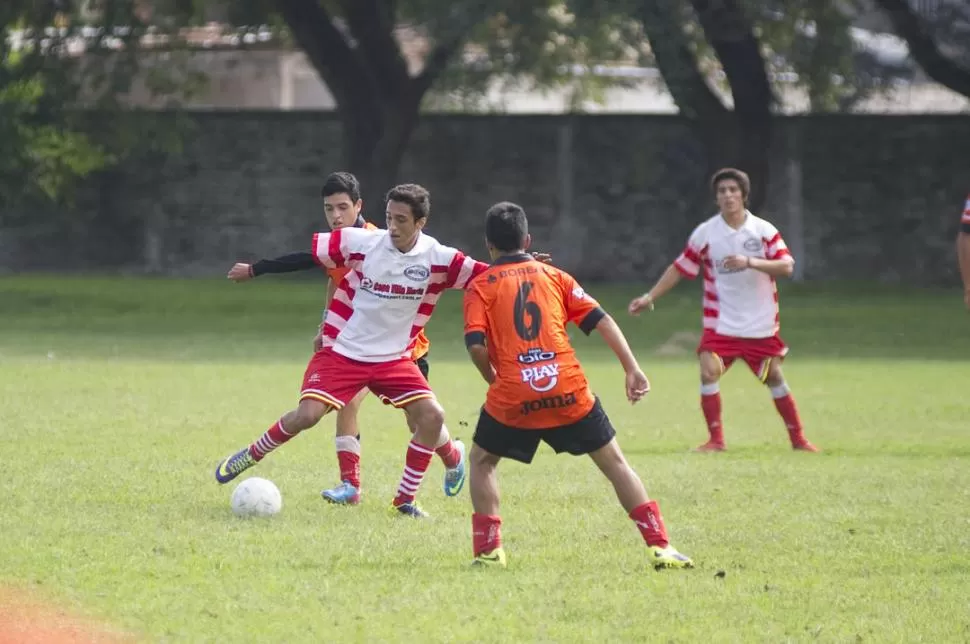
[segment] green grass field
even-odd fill
[[[255,438],[295,403],[323,295],[323,283],[267,278],[252,284],[144,279],[0,278],[0,427],[3,435],[0,526],[0,585],[20,589],[157,642],[783,642],[965,642],[970,640],[970,321],[956,292],[899,290],[867,285],[785,285],[782,294],[783,335],[793,349],[786,370],[811,440],[825,450],[819,455],[793,453],[767,393],[740,364],[722,382],[729,453],[703,456],[687,452],[705,439],[691,335],[700,325],[697,285],[683,286],[649,316],[634,320],[622,312],[637,287],[590,288],[624,326],[654,387],[646,402],[632,407],[623,401],[621,370],[596,341],[577,334],[576,343],[631,462],[664,509],[673,544],[696,559],[696,570],[658,573],[647,567],[641,539],[592,463],[542,450],[532,467],[509,463],[500,468],[508,571],[471,571],[469,496],[443,498],[440,461],[433,464],[420,498],[434,520],[418,523],[385,512],[402,467],[407,435],[400,413],[368,400],[362,414],[365,503],[354,509],[325,505],[318,492],[336,482],[332,418],[278,450],[252,472],[275,481],[284,495],[284,510],[272,520],[237,520],[228,509],[231,489],[212,480],[216,461]],[[432,380],[454,434],[469,438],[485,388],[463,354],[459,295],[446,296],[430,325]]]

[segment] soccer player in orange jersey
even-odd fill
[[[957,238],[957,250],[959,266],[964,288],[964,301],[966,306],[970,311],[970,195],[968,195],[965,203],[961,221],[960,229]]]
[[[567,335],[566,324],[572,322],[587,334],[596,329],[616,354],[626,373],[626,396],[634,404],[646,394],[650,387],[618,325],[567,273],[536,261],[526,251],[531,243],[526,215],[520,206],[505,201],[490,208],[486,216],[486,241],[493,263],[488,270],[475,277],[466,289],[464,307],[466,344],[470,357],[489,386],[470,452],[470,490],[474,511],[472,521],[475,564],[506,567],[506,556],[502,545],[496,468],[502,457],[530,464],[542,440],[559,453],[588,454],[613,485],[619,501],[640,530],[655,568],[692,568],[692,561],[670,546],[658,504],[649,498],[640,479],[627,463],[617,443],[614,430],[598,399],[593,395]]]
[[[653,309],[655,300],[670,290],[684,277],[693,279],[703,272],[703,332],[699,346],[701,408],[708,426],[709,440],[695,450],[702,452],[717,452],[725,450],[719,383],[720,378],[736,359],[741,358],[768,388],[778,412],[785,423],[792,449],[809,452],[819,451],[805,438],[799,413],[782,371],[782,363],[789,349],[779,335],[780,321],[776,278],[792,276],[794,260],[777,228],[745,209],[751,182],[746,173],[731,167],[715,172],[711,184],[720,212],[698,225],[692,233],[683,252],[667,269],[652,289],[629,303],[630,315]]]
[[[321,495],[325,500],[336,504],[355,505],[360,502],[361,494],[360,467],[360,435],[357,418],[360,406],[370,390],[364,388],[336,412],[336,451],[341,483],[336,486],[322,491]],[[379,230],[377,226],[365,220],[361,214],[363,205],[359,182],[353,174],[346,172],[334,172],[326,178],[321,191],[327,223],[332,231],[348,228],[360,228],[368,230]],[[464,463],[465,445],[459,440],[451,440],[447,427],[443,427],[440,440],[435,450],[445,466],[444,488],[448,496],[458,495],[465,480]],[[285,272],[318,267],[311,254],[305,253],[301,263],[297,261],[297,253],[288,257],[294,261],[263,260],[252,265],[237,264],[234,268],[238,273],[254,277],[267,273]],[[418,333],[411,356],[425,378],[429,377],[429,364],[427,360],[430,344],[422,328]],[[329,277],[326,303],[329,308],[338,287],[351,269],[345,266],[326,269]],[[315,353],[322,349],[324,321],[313,343]]]

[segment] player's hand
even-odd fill
[[[314,353],[319,352],[322,348],[323,334],[322,330],[314,337],[312,344]]]
[[[227,278],[235,282],[241,282],[253,279],[251,265],[246,263],[236,263],[230,270],[227,275]]]
[[[650,311],[654,310],[654,302],[652,297],[648,293],[632,300],[628,306],[628,312],[630,315],[637,316],[641,311],[646,310]]]
[[[626,373],[626,394],[629,401],[634,404],[644,397],[650,391],[650,385],[648,379],[640,369],[637,369]]]
[[[552,256],[547,253],[535,252],[530,253],[535,260],[545,264],[552,265]]]
[[[724,259],[723,266],[729,270],[742,270],[750,266],[750,257],[743,255],[730,255]]]

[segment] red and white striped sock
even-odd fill
[[[249,452],[255,461],[260,461],[268,454],[288,441],[296,435],[288,433],[284,430],[281,419],[273,425],[256,441],[249,446]]]
[[[434,451],[411,440],[408,446],[404,471],[393,503],[396,507],[406,503],[413,502],[426,472],[430,465]]]

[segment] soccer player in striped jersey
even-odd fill
[[[356,506],[361,499],[360,462],[360,435],[357,418],[360,406],[369,391],[365,388],[345,406],[336,412],[336,453],[341,483],[320,493],[327,502]],[[362,214],[363,205],[359,181],[352,173],[336,172],[327,176],[321,190],[326,220],[331,230],[353,227],[368,230],[378,230],[377,226],[365,220]],[[440,442],[435,449],[445,466],[444,489],[447,496],[455,496],[460,492],[465,480],[463,457],[466,448],[460,440],[451,441],[447,428],[444,428]],[[310,253],[303,253],[302,263],[262,260],[252,265],[241,263],[234,265],[229,277],[241,281],[268,273],[279,273],[319,267]],[[418,335],[411,356],[425,377],[429,376],[430,366],[427,358],[431,345],[423,330]],[[345,267],[327,269],[328,280],[326,304],[328,308],[338,287],[350,269]],[[324,322],[321,322],[320,329],[313,342],[314,352],[322,347]]]
[[[298,408],[285,414],[251,445],[221,461],[215,472],[218,483],[228,483],[303,430],[313,427],[329,411],[342,409],[366,387],[385,403],[405,410],[413,435],[407,450],[406,465],[391,508],[393,512],[416,518],[427,516],[414,500],[443,432],[444,412],[412,356],[418,337],[428,321],[443,290],[465,288],[471,278],[489,267],[421,232],[430,213],[430,193],[419,185],[403,184],[389,190],[386,199],[387,230],[370,231],[352,227],[313,235],[312,259],[326,269],[345,267],[351,269],[336,288],[324,322],[320,350],[313,355],[306,370]],[[273,260],[303,264],[304,252]]]
[[[964,289],[964,301],[967,308],[970,309],[970,195],[968,195],[965,203],[960,226],[957,238],[957,249],[958,261]]]
[[[719,379],[737,358],[742,359],[770,392],[777,410],[785,424],[793,450],[818,451],[804,436],[801,419],[782,370],[782,363],[789,350],[779,335],[780,320],[775,279],[792,276],[794,260],[776,226],[748,211],[746,203],[750,190],[750,180],[746,173],[733,168],[724,168],[715,173],[711,183],[720,212],[695,228],[682,253],[668,268],[650,291],[632,301],[628,309],[632,316],[654,308],[655,301],[675,286],[684,277],[694,280],[702,271],[704,276],[703,309],[703,332],[699,347],[701,407],[709,430],[709,440],[696,449],[702,452],[724,451],[726,446],[722,421]]]

